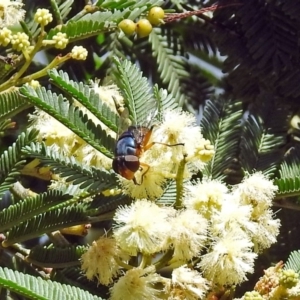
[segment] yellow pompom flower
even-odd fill
[[[23,20],[25,15],[25,11],[21,8],[24,4],[21,2],[17,1],[5,0],[1,0],[0,3],[0,28],[2,28],[14,25],[18,23],[22,20]]]
[[[170,207],[165,207],[163,208],[150,201],[145,200],[140,200],[133,203],[129,206],[120,207],[117,209],[114,217],[115,225],[113,229],[113,235],[121,249],[130,254],[135,256],[139,253],[150,255],[161,251],[165,249],[166,245],[165,241],[168,236],[171,229],[171,225],[170,220],[174,214],[175,210]]]
[[[82,263],[81,268],[85,273],[87,278],[91,280],[96,277],[100,283],[104,285],[108,285],[113,282],[113,278],[120,274],[120,267],[117,262],[119,259],[126,262],[129,258],[129,256],[120,250],[113,238],[105,237],[101,237],[101,238],[93,242],[86,252],[82,255],[81,260]]]
[[[254,261],[257,256],[258,255],[252,252],[253,243],[249,239],[240,229],[225,233],[227,234],[214,239],[211,250],[207,254],[203,255],[199,264],[198,265],[203,271],[205,278],[212,281],[216,284],[225,285],[235,285],[247,280],[246,274],[254,272]]]
[[[138,268],[134,268],[126,272],[125,275],[119,278],[118,282],[113,285],[110,290],[111,294],[110,300],[127,300],[150,299],[154,300],[162,299],[158,296],[161,292],[160,290],[155,288],[155,285],[163,281],[163,278],[155,272],[155,266],[150,266],[145,269]]]

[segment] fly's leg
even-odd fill
[[[139,183],[137,182],[135,176],[133,179],[134,184],[137,185],[141,185],[143,182],[144,177],[147,172],[149,171],[150,167],[149,165],[141,162],[140,161],[141,171],[145,169],[146,167],[146,169],[142,174],[141,178],[141,182]]]
[[[184,146],[184,143],[169,144],[158,142],[150,142],[152,143],[148,143],[143,149],[145,151],[146,151],[152,147],[153,145],[158,144],[170,147],[179,146]]]
[[[144,163],[140,162],[140,165],[145,168],[147,168],[146,171],[143,172],[141,178],[141,183],[140,184],[144,183],[143,182],[144,177],[147,172],[149,171],[150,167],[149,165]]]

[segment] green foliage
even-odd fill
[[[242,116],[241,103],[237,101],[232,103],[221,100],[213,102],[209,101],[205,108],[201,122],[201,126],[203,129],[203,134],[206,139],[210,140],[215,147],[216,152],[214,157],[208,164],[205,170],[206,176],[211,176],[214,178],[221,178],[225,176],[224,172],[228,169],[230,169],[234,159],[238,157],[240,136],[241,136],[241,120]]]
[[[231,185],[241,182],[245,174],[260,170],[278,185],[277,198],[300,197],[300,152],[297,137],[291,135],[290,118],[299,111],[300,92],[299,41],[299,2],[290,0],[284,1],[240,0],[237,4],[219,0],[220,7],[208,14],[179,19],[154,27],[150,37],[124,36],[117,27],[120,21],[127,18],[135,22],[145,17],[151,7],[164,5],[165,12],[180,13],[215,4],[215,1],[162,1],[158,0],[126,1],[99,0],[93,5],[84,2],[51,0],[49,8],[54,20],[43,29],[31,19],[38,5],[24,0],[27,19],[21,22],[20,27],[29,37],[33,50],[19,52],[3,45],[0,55],[0,132],[1,139],[0,166],[0,228],[6,239],[2,244],[8,248],[2,251],[10,257],[17,251],[27,256],[28,261],[22,260],[29,267],[31,262],[39,271],[45,267],[62,268],[51,273],[51,279],[71,284],[67,287],[51,280],[45,281],[20,273],[0,268],[0,285],[24,297],[39,299],[99,299],[75,286],[107,298],[108,288],[87,281],[78,268],[79,258],[85,250],[86,242],[79,239],[61,242],[51,234],[68,226],[92,223],[106,230],[117,206],[131,204],[131,197],[121,193],[116,174],[102,161],[96,166],[79,156],[75,145],[72,155],[66,154],[65,149],[50,146],[49,141],[33,129],[28,129],[28,118],[20,113],[35,107],[45,112],[69,129],[89,147],[105,156],[109,163],[114,156],[116,137],[120,133],[121,117],[126,117],[127,109],[133,125],[147,125],[146,121],[161,120],[165,111],[183,108],[198,114],[202,135],[214,145],[215,155],[202,172],[193,176],[192,181],[207,178],[222,180]],[[107,103],[86,80],[100,77],[102,85],[115,83],[124,98],[124,114]],[[186,191],[182,190],[183,174],[165,184],[163,195],[155,201],[161,205],[174,205]],[[89,52],[85,62],[71,60],[71,47],[82,44]],[[60,32],[65,33],[69,43],[65,49],[56,49],[51,39]],[[28,240],[47,234],[53,240],[45,246],[27,244]],[[33,171],[37,181],[28,179],[21,171],[33,160],[38,162]],[[293,251],[285,267],[299,271],[299,253]],[[41,174],[43,170],[59,185],[50,189]],[[14,185],[17,181],[35,193],[18,193]],[[282,235],[281,240],[286,252],[290,251],[286,237]],[[31,79],[40,79],[40,87],[31,86]],[[271,254],[272,263],[283,258]],[[45,60],[39,60],[38,51],[45,54]],[[23,269],[15,265],[16,270]],[[182,160],[182,171],[185,164]]]
[[[16,90],[14,91],[8,92],[4,94],[0,94],[0,121],[13,117],[13,116],[29,107],[28,103],[23,99],[21,99],[19,94]]]
[[[63,91],[69,94],[85,107],[92,113],[104,124],[109,128],[115,132],[117,132],[118,115],[113,112],[106,104],[102,102],[98,94],[94,90],[89,88],[89,86],[83,84],[82,82],[78,83],[70,80],[68,74],[61,71],[57,72],[58,71],[54,69],[49,71],[49,76],[58,87]]]
[[[22,153],[23,148],[30,143],[36,138],[38,133],[37,130],[28,130],[22,133],[14,144],[7,149],[0,157],[0,168],[1,172],[0,185],[0,197],[2,197],[3,193],[11,187],[14,183],[19,174],[19,170],[22,168],[25,163]]]
[[[292,147],[286,152],[279,170],[280,177],[275,179],[275,183],[277,184],[279,189],[278,193],[281,196],[291,196],[299,194],[300,188],[300,151],[299,146],[295,146],[297,147]]]
[[[44,280],[39,277],[35,277],[30,275],[21,273],[17,271],[13,271],[6,268],[0,268],[0,286],[7,288],[16,293],[27,298],[32,299],[44,300],[51,299],[82,299],[82,300],[97,299],[101,300],[101,298],[92,295],[87,292],[73,286],[64,285],[54,282],[48,280]]]
[[[89,280],[83,275],[81,270],[80,267],[68,267],[70,268],[58,269],[53,269],[50,275],[51,280],[58,281],[58,282],[76,286],[80,288],[89,291],[91,294],[96,295],[100,295],[98,296],[104,295],[106,295],[102,297],[107,300],[106,294],[107,296],[108,294],[108,288],[105,286],[100,285],[95,281]]]
[[[55,1],[55,0],[51,0],[50,2],[55,16],[58,24],[62,23],[65,18],[67,17],[71,10],[74,2],[74,0],[61,1],[60,5],[57,4],[60,4]]]
[[[57,204],[67,200],[71,199],[71,196],[66,194],[62,191],[49,190],[49,191],[38,195],[34,197],[28,197],[21,201],[5,209],[0,212],[0,225],[1,231],[3,231],[11,227],[11,226],[15,226],[28,219],[40,213],[47,211],[47,209]]]
[[[257,99],[262,101],[258,108],[257,106],[249,111],[249,115],[244,126],[244,133],[242,138],[241,161],[242,166],[247,172],[251,172],[253,169],[264,172],[266,174],[273,177],[282,158],[282,148],[285,143],[287,127],[288,110],[281,107],[276,108],[276,104],[273,100],[265,101],[267,95]]]
[[[80,259],[82,254],[86,251],[86,247],[82,246],[77,246],[71,245],[63,247],[56,247],[52,244],[47,247],[37,246],[31,249],[29,256],[28,255],[27,260],[36,265],[52,268],[63,268],[81,264],[80,263]]]
[[[124,101],[129,110],[129,115],[131,120],[136,124],[143,124],[149,112],[149,110],[153,109],[153,101],[151,101],[152,96],[150,92],[150,87],[147,81],[147,78],[143,77],[141,72],[132,64],[126,60],[120,62],[118,58],[113,58],[116,64],[117,70],[114,74],[118,85],[124,96]]]
[[[75,225],[80,224],[86,224],[88,221],[87,213],[85,211],[85,205],[74,205],[49,211],[38,215],[21,223],[20,225],[16,225],[10,228],[10,229],[7,233],[7,240],[3,243],[7,246],[11,245],[17,242],[25,241],[39,236],[45,233]]]
[[[167,34],[163,35],[161,30],[158,28],[151,33],[149,40],[152,46],[153,54],[157,60],[158,72],[163,83],[167,85],[168,91],[175,97],[177,102],[182,106],[185,100],[185,94],[184,94],[180,84],[183,77],[187,77],[188,73],[186,70],[186,63],[184,58],[177,55],[180,53],[174,53],[172,49],[169,49],[169,38]],[[176,40],[175,39],[174,43],[179,45],[180,41]]]
[[[284,269],[286,270],[291,269],[298,273],[300,273],[300,252],[299,250],[297,251],[292,251],[289,256],[287,262],[285,264]]]
[[[79,185],[80,189],[85,189],[92,193],[97,193],[108,188],[112,187],[115,183],[115,174],[100,169],[90,168],[81,164],[74,159],[76,158],[66,156],[54,150],[50,147],[48,147],[43,144],[35,143],[37,144],[32,144],[23,150],[29,155],[40,159],[41,162],[45,165],[50,166],[53,171],[61,176],[62,178],[66,178],[66,182],[71,182],[75,185]]]
[[[108,157],[112,159],[112,152],[114,148],[115,140],[104,131],[99,124],[97,125],[87,117],[77,105],[66,100],[61,94],[57,96],[57,95],[49,90],[48,91],[44,88],[33,89],[32,87],[23,86],[20,90],[20,93],[24,96],[26,96],[28,101],[29,101],[55,118],[75,133],[93,147]]]

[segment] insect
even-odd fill
[[[114,158],[112,164],[113,169],[116,173],[129,180],[133,180],[134,184],[139,185],[143,182],[143,179],[150,167],[149,165],[140,161],[141,154],[148,150],[155,144],[160,144],[171,147],[172,146],[184,145],[183,143],[173,144],[171,145],[163,143],[157,142],[149,142],[153,131],[154,126],[140,126],[129,126],[119,137],[117,141],[114,154]],[[144,170],[141,179],[141,183],[137,183],[135,176],[135,173],[139,170]],[[153,112],[151,112],[151,120],[153,120],[156,113],[157,109]]]

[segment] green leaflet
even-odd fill
[[[58,283],[48,280],[44,280],[40,277],[36,277],[16,271],[9,270],[9,269],[0,267],[0,286],[4,287],[22,296],[26,297],[30,299],[44,300],[53,299],[60,299],[71,300],[75,299],[86,300],[92,300],[101,299],[100,297],[94,296],[87,292],[76,287]]]

